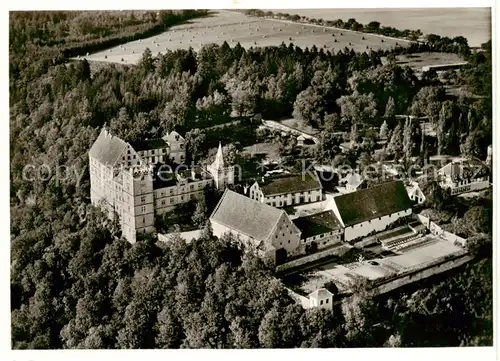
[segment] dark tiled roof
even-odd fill
[[[265,196],[277,194],[301,192],[323,188],[317,176],[307,172],[302,174],[288,174],[270,178],[263,183],[259,183],[259,186]]]
[[[136,151],[142,151],[146,150],[155,149],[167,148],[168,146],[167,142],[161,138],[153,138],[155,139],[142,140],[130,142],[130,144],[134,149]]]
[[[278,222],[284,211],[253,200],[245,196],[229,190],[226,190],[211,216],[210,219],[239,232],[258,240],[263,240],[267,239]]]
[[[89,155],[101,163],[110,166],[114,166],[116,162],[120,156],[127,147],[127,143],[117,137],[112,135],[105,129],[103,129],[89,151]]]
[[[402,181],[392,181],[373,186],[373,187],[342,195],[337,196],[333,198],[336,204],[343,222],[346,227],[376,218],[391,214],[411,208],[413,203],[409,198],[406,190]]]
[[[340,229],[342,226],[332,210],[330,210],[294,219],[293,222],[301,232],[301,236],[303,239],[322,234],[336,230]]]

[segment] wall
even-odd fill
[[[271,242],[276,249],[283,248],[287,251],[287,255],[293,254],[295,250],[296,251],[300,244],[300,231],[296,227],[290,220],[286,214],[282,214],[274,230],[271,235]]]
[[[484,189],[489,187],[490,185],[489,181],[483,181],[485,180],[481,181],[473,182],[467,184],[461,185],[459,185],[455,187],[451,187],[451,194],[453,195],[460,194],[466,192],[479,190]]]
[[[310,244],[312,243],[310,242],[316,242],[319,250],[330,246],[336,243],[340,243],[341,241],[341,236],[342,232],[343,231],[339,230],[338,231],[334,231],[322,234],[307,238],[302,240],[303,245]]]
[[[329,310],[333,310],[333,297],[331,296],[329,297],[325,297],[316,299],[312,297],[309,297],[310,302],[309,307],[311,308],[315,307],[316,308],[321,308]]]
[[[264,203],[275,207],[279,207],[295,205],[306,203],[318,202],[322,200],[322,189],[317,189],[319,190],[314,190],[297,193],[290,193],[270,196],[264,197]],[[301,203],[301,197],[302,196],[303,200]]]
[[[450,259],[444,259],[427,266],[418,270],[411,271],[392,280],[377,285],[374,289],[379,295],[393,290],[403,286],[438,274],[460,266],[472,260],[472,257],[467,254],[462,254]]]
[[[445,231],[438,225],[434,222],[430,221],[430,219],[422,215],[418,214],[416,215],[419,221],[427,227],[431,233],[450,242],[454,244],[457,242],[463,246],[466,246],[467,240],[459,236],[449,232]]]
[[[343,247],[336,247],[321,251],[320,251],[310,255],[303,256],[294,260],[285,263],[276,267],[275,272],[281,272],[293,269],[308,263],[310,263],[323,258],[333,255],[337,255],[341,252],[347,250]]]
[[[345,241],[349,241],[354,240],[358,238],[366,236],[373,232],[379,232],[385,230],[388,226],[396,221],[402,217],[410,215],[412,212],[412,208],[390,215],[385,216],[368,221],[358,224],[351,226],[345,228]]]

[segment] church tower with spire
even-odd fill
[[[226,186],[234,183],[234,166],[225,166],[223,156],[222,146],[219,141],[219,145],[215,160],[212,164],[208,166],[208,171],[212,176],[214,180],[214,184],[216,188],[220,190],[225,189]]]

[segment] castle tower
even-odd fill
[[[215,160],[208,168],[209,173],[211,174],[214,180],[214,184],[217,189],[224,189],[228,185],[234,183],[234,167],[225,167],[223,157],[222,145],[219,141],[219,145]]]

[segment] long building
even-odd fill
[[[224,167],[221,145],[218,151],[215,162],[206,170],[199,168],[188,169],[183,163],[186,158],[185,139],[174,131],[161,138],[128,143],[110,133],[107,129],[103,129],[89,152],[91,191],[91,202],[108,212],[110,217],[119,217],[123,237],[130,242],[136,242],[138,232],[144,234],[154,232],[155,216],[173,210],[175,206],[203,196],[204,188],[214,186],[221,189],[234,181],[234,167]]]
[[[402,181],[387,182],[368,188],[334,197],[326,205],[325,210],[332,210],[344,228],[344,240],[350,242],[377,232],[383,231],[390,225],[402,218],[410,216],[412,212],[413,201],[409,197]]]
[[[323,196],[322,189],[322,185],[316,173],[312,174],[308,172],[301,174],[286,174],[274,177],[270,177],[267,179],[263,178],[261,182],[255,182],[250,188],[250,198],[257,201],[276,207],[282,207],[301,204],[304,203],[317,202],[321,201]]]

